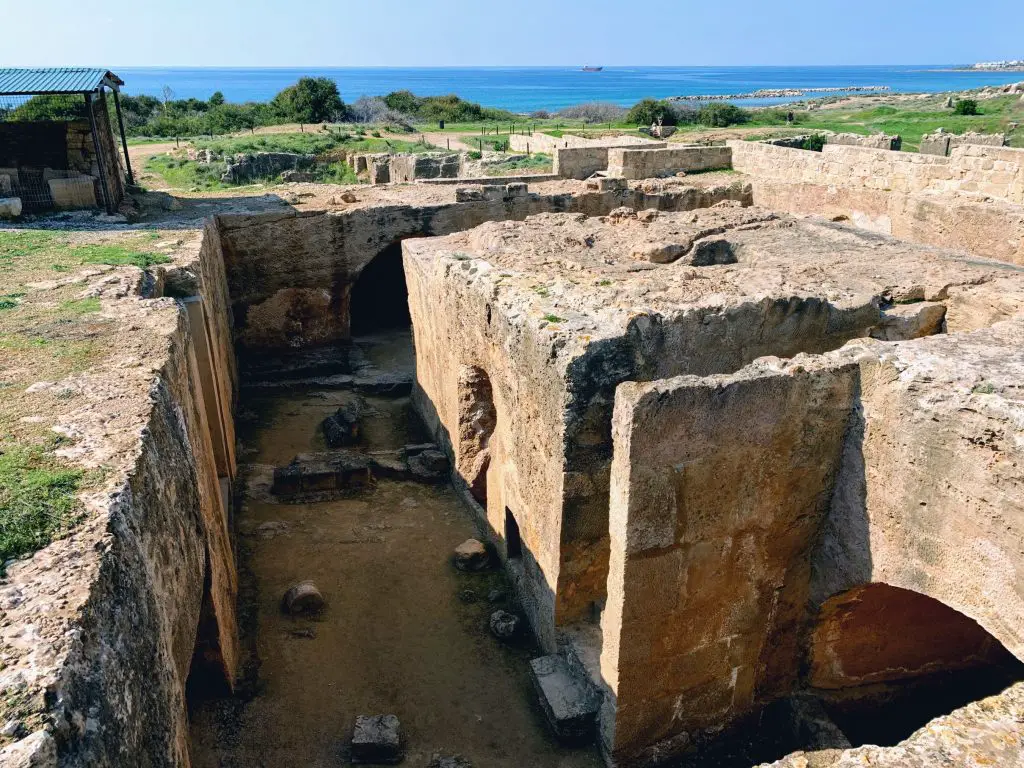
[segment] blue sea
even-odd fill
[[[265,101],[302,76],[325,76],[336,80],[344,100],[350,102],[363,95],[382,95],[395,90],[408,89],[419,95],[440,95],[452,93],[484,105],[519,112],[558,109],[583,102],[602,101],[628,106],[645,97],[662,98],[687,95],[746,93],[761,89],[794,88],[841,88],[845,86],[886,85],[894,92],[934,92],[960,90],[1024,80],[1023,72],[949,71],[953,65],[877,65],[869,66],[733,67],[609,67],[601,72],[583,72],[579,67],[381,68],[115,68],[126,83],[125,93],[160,96],[165,85],[172,89],[175,98],[207,99],[218,89],[231,102]],[[751,106],[794,99],[761,100],[740,102]]]

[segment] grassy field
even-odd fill
[[[25,392],[32,384],[42,381],[57,382],[91,367],[111,353],[111,344],[103,339],[117,327],[114,320],[102,316],[100,299],[81,296],[82,283],[61,284],[61,279],[77,268],[90,265],[134,265],[142,267],[170,261],[156,246],[162,234],[148,233],[120,236],[116,242],[83,242],[79,235],[40,231],[4,230],[0,232],[0,284],[4,293],[0,297],[0,572],[4,562],[32,552],[66,533],[81,516],[76,494],[102,481],[103,471],[83,472],[54,455],[54,451],[68,441],[48,429],[54,412],[75,406],[76,390],[60,388],[37,394]],[[41,407],[46,408],[46,417],[24,418]]]
[[[262,134],[215,138],[197,138],[190,142],[196,149],[208,149],[223,155],[264,152],[285,152],[316,155],[321,159],[314,172],[317,181],[342,184],[358,184],[358,179],[346,163],[339,160],[343,153],[408,152],[415,153],[437,151],[438,147],[419,140],[409,141],[381,137],[379,130],[362,128],[356,131],[335,130],[304,133],[290,132],[278,134]],[[159,175],[170,188],[195,191],[210,191],[237,187],[238,185],[222,182],[223,164],[219,162],[207,164],[190,160],[184,149],[175,152],[155,155],[147,160],[145,169],[149,172]],[[274,183],[276,178],[259,180],[263,183]]]
[[[518,160],[512,160],[502,163],[487,166],[484,172],[489,176],[499,176],[523,174],[550,173],[554,164],[551,155],[536,153],[528,157]]]

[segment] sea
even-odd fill
[[[544,110],[554,111],[578,103],[598,101],[630,106],[642,98],[747,93],[763,89],[798,88],[840,88],[854,86],[887,86],[894,92],[944,92],[1024,81],[1024,72],[985,72],[954,69],[955,65],[874,65],[864,66],[655,67],[633,66],[606,67],[601,72],[584,72],[581,67],[364,68],[145,68],[125,67],[113,69],[126,83],[124,91],[132,95],[146,94],[159,97],[167,85],[177,99],[207,99],[216,91],[221,91],[229,102],[266,101],[303,76],[328,77],[336,81],[345,102],[404,89],[420,95],[441,95],[453,93],[484,105],[522,113]],[[756,106],[795,100],[790,98],[736,100],[741,105]],[[828,96],[817,92],[807,96]]]

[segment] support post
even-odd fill
[[[101,190],[103,194],[105,207],[109,214],[113,214],[112,200],[109,188],[107,182],[107,175],[105,170],[103,157],[99,141],[97,126],[93,105],[92,94],[87,92],[84,96],[86,104],[97,164],[100,176]]]
[[[119,89],[113,89],[115,107],[118,120],[121,139],[125,159],[127,179],[129,184],[134,185],[134,179],[126,140],[126,136],[119,96]]]

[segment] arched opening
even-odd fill
[[[350,307],[351,335],[358,336],[384,331],[408,328],[411,323],[408,301],[408,294],[402,258],[401,241],[396,241],[384,249],[367,264],[359,275],[351,291]]]
[[[937,716],[944,715],[972,701],[997,693],[1024,676],[1024,665],[974,620],[941,602],[923,594],[882,584],[871,584],[836,595],[821,606],[808,645],[807,684],[821,700],[829,715],[855,747],[860,744],[895,745]]]
[[[492,386],[488,374],[480,367],[464,366],[460,372],[458,388],[459,425],[458,470],[473,496],[486,509],[487,501],[487,473],[491,459],[490,442],[497,424],[497,415],[494,403]]]

